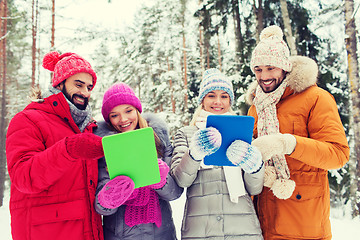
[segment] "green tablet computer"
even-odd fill
[[[125,175],[131,178],[135,184],[135,188],[138,188],[160,182],[160,174],[158,165],[156,148],[153,130],[151,127],[148,127],[127,132],[115,134],[110,136],[103,137],[102,142],[106,161],[110,179],[112,179],[120,175]]]

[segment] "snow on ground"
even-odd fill
[[[360,233],[360,218],[352,219],[348,217],[342,215],[343,209],[332,209],[331,211],[332,215],[331,219],[333,236],[333,240],[352,240],[359,239]],[[0,207],[0,231],[2,240],[11,240],[10,217],[8,203],[9,199],[8,192],[4,199],[4,206]],[[173,210],[173,216],[175,225],[177,229],[178,236],[180,236],[180,230],[183,212],[185,199],[185,192],[179,199],[172,202],[171,203]]]

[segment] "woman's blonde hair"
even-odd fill
[[[189,125],[191,126],[195,126],[196,121],[198,117],[199,116],[201,111],[203,108],[203,103],[201,103],[196,109],[194,113],[191,121]]]
[[[160,155],[162,158],[164,153],[163,152],[162,143],[160,139],[154,131],[154,135],[156,148],[158,155]],[[138,117],[138,128],[144,128],[149,127],[148,122],[141,116],[140,112],[136,109]]]

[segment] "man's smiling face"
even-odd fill
[[[287,73],[283,70],[277,67],[271,66],[256,66],[254,69],[255,75],[258,83],[262,89],[265,93],[269,93],[277,89],[284,79],[286,74]]]
[[[88,104],[89,99],[93,88],[93,80],[92,76],[88,73],[82,72],[83,73],[78,73],[73,75],[68,78],[57,87],[62,91],[66,98],[74,104],[77,108],[81,110],[85,110]]]

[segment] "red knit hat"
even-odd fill
[[[74,53],[69,52],[60,55],[58,52],[54,51],[48,53],[44,56],[42,65],[44,68],[54,72],[52,79],[52,86],[55,87],[72,75],[83,72],[88,73],[93,76],[93,88],[96,83],[97,77],[89,62],[80,56]]]
[[[140,101],[136,96],[134,92],[131,87],[124,83],[117,83],[119,84],[115,84],[108,89],[104,94],[102,108],[102,113],[103,117],[106,122],[109,122],[109,114],[112,109],[118,105],[127,104],[131,105],[138,109],[141,114],[142,110],[142,106]]]

